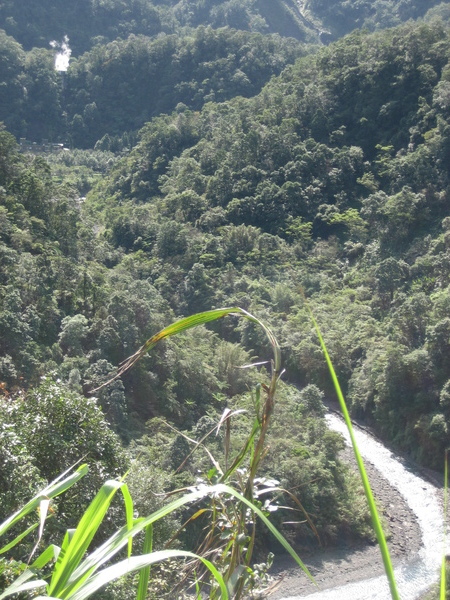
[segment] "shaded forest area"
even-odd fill
[[[114,137],[113,147],[117,149],[134,146],[136,131],[156,115],[173,111],[179,103],[197,111],[207,101],[221,102],[236,96],[249,97],[256,94],[268,80],[297,58],[357,28],[372,30],[393,26],[412,18],[449,17],[448,4],[403,1],[383,2],[319,2],[312,0],[303,4],[288,0],[253,0],[220,2],[213,0],[171,2],[82,0],[70,5],[54,0],[33,4],[3,0],[0,4],[0,57],[2,85],[0,92],[0,118],[14,135],[39,143],[43,140],[63,143],[68,147],[91,148],[107,134]],[[67,35],[72,57],[67,71],[55,71],[54,57]]]
[[[223,2],[216,0],[131,0],[82,0],[68,5],[61,0],[45,0],[38,5],[28,3],[24,0],[3,0],[0,4],[0,19],[7,34],[12,36],[28,50],[34,47],[47,47],[50,40],[61,40],[66,34],[70,39],[74,52],[78,55],[99,44],[104,44],[118,38],[126,39],[130,34],[152,36],[176,33],[180,35],[201,25],[215,28],[226,27],[258,33],[277,33],[305,41],[314,36],[303,24],[296,2],[292,0],[275,0],[271,2],[264,0],[227,0]]]
[[[275,33],[305,42],[317,41],[320,34],[325,34],[327,40],[338,38],[358,28],[364,28],[372,31],[398,25],[408,20],[423,17],[428,10],[439,4],[437,0],[357,0],[350,3],[344,0],[309,0],[299,3],[292,0],[144,0],[80,0],[69,5],[61,0],[42,0],[39,5],[21,0],[1,0],[0,5],[0,20],[7,34],[14,37],[27,50],[37,47],[47,47],[50,40],[60,40],[67,34],[77,56],[98,44],[104,44],[118,38],[126,39],[130,34],[153,36],[160,34],[179,34],[202,25],[217,28],[224,27],[264,34]],[[445,10],[445,4],[440,4],[441,10]]]
[[[54,65],[55,50],[35,48],[26,53],[10,36],[0,34],[0,51],[3,85],[0,94],[0,116],[12,134],[37,142],[47,139],[53,142],[63,142],[68,147],[93,148],[96,143],[103,149],[130,147],[135,139],[137,130],[157,114],[172,112],[179,104],[197,110],[207,101],[223,101],[236,96],[251,96],[258,92],[271,76],[279,74],[284,67],[306,53],[305,47],[294,40],[223,29],[217,30],[201,27],[190,36],[180,37],[173,35],[155,39],[133,35],[124,41],[120,40],[96,47],[71,63],[67,72],[56,72]],[[113,142],[103,139],[104,135],[117,139]]]

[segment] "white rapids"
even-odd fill
[[[400,492],[417,518],[422,534],[422,544],[418,553],[403,564],[396,567],[395,573],[399,594],[402,600],[415,600],[437,580],[444,549],[444,534],[443,511],[435,486],[418,476],[412,473],[387,449],[379,442],[362,430],[356,429],[355,434],[361,456],[383,474],[386,480]],[[308,599],[323,600],[387,600],[391,598],[386,576],[379,576],[303,596],[289,596],[282,600],[303,600]],[[330,414],[326,416],[329,427],[342,433],[348,443],[350,443],[348,432],[345,424],[337,415]]]

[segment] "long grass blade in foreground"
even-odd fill
[[[32,581],[27,581],[34,576],[34,572],[28,569],[27,569],[0,595],[0,600],[24,592],[28,592],[46,586],[46,580],[33,579]]]
[[[281,370],[281,352],[277,341],[271,330],[267,327],[258,319],[243,309],[238,307],[231,307],[229,308],[216,309],[195,314],[177,321],[157,333],[150,338],[131,356],[120,365],[118,371],[110,380],[90,392],[93,393],[115,380],[127,371],[147,353],[152,348],[160,341],[166,338],[177,334],[188,329],[232,315],[241,316],[261,326],[265,332],[272,346],[274,355],[274,371],[279,374]]]
[[[445,554],[447,534],[448,501],[448,456],[449,450],[447,449],[445,453],[444,474],[444,545],[444,554],[442,560],[441,570],[440,587],[440,600],[446,600],[446,566],[447,558]]]
[[[85,600],[100,588],[121,576],[144,568],[143,585],[148,573],[144,570],[156,562],[178,556],[187,556],[203,562],[218,584],[222,599],[228,599],[226,583],[216,567],[203,557],[183,551],[170,551],[147,553],[142,556],[134,556],[100,570],[100,568],[111,561],[129,541],[142,531],[147,531],[145,547],[151,548],[151,525],[181,507],[209,496],[226,495],[232,496],[253,510],[260,518],[276,538],[303,569],[313,582],[314,580],[293,549],[257,506],[229,486],[222,484],[202,488],[186,494],[158,510],[148,517],[135,520],[132,527],[124,526],[96,550],[86,557],[82,555],[98,526],[99,517],[95,518],[94,510],[97,506],[104,515],[104,506],[110,504],[114,492],[121,488],[117,485],[111,487],[111,481],[109,487],[98,494],[84,514],[77,529],[67,536],[60,553],[61,560],[57,560],[52,579],[46,590],[47,594],[38,598],[58,598],[68,600]],[[0,598],[6,598],[19,592],[46,586],[46,582],[40,579],[31,579],[36,576],[33,566],[6,589]],[[48,548],[35,562],[37,567],[41,567],[48,563],[48,559],[58,556],[58,550],[55,546],[49,553]],[[95,521],[90,528],[89,520]]]
[[[77,468],[74,472],[70,473],[72,467],[66,471],[30,500],[26,505],[0,524],[0,536],[4,535],[7,531],[23,518],[39,508],[43,499],[51,499],[63,493],[88,473],[88,466],[84,464]],[[24,537],[21,533],[14,541],[17,543]],[[28,534],[35,527],[27,529]],[[2,548],[0,553],[6,549]],[[12,543],[8,544],[9,549]]]
[[[361,455],[358,448],[346,403],[330,357],[323,338],[320,329],[308,304],[307,305],[308,309],[322,348],[335,389],[344,419],[347,426],[358,467],[364,490],[368,503],[373,525],[380,548],[385,570],[389,583],[392,600],[400,600],[395,579],[394,571],[389,551],[370,485]]]
[[[148,585],[150,577],[150,565],[146,565],[145,567],[141,569],[139,577],[139,581],[137,595],[137,600],[145,600],[146,598]],[[149,525],[145,530],[145,534],[143,548],[143,554],[148,554],[152,553],[153,549],[153,525]]]
[[[226,586],[222,577],[213,564],[205,558],[196,555],[190,552],[173,550],[165,550],[142,555],[131,557],[103,570],[92,577],[71,596],[71,600],[87,600],[91,595],[110,582],[134,571],[147,568],[151,565],[172,558],[182,558],[187,557],[197,559],[202,561],[212,574],[218,583],[221,591],[221,599],[226,600],[229,598]]]
[[[225,470],[216,467],[222,484],[227,483],[242,463],[248,459],[247,477],[238,484],[244,495],[235,495],[239,492],[228,486],[228,493],[234,495],[240,502],[237,510],[233,506],[233,512],[237,518],[233,519],[237,532],[229,545],[223,545],[219,538],[214,540],[215,550],[221,550],[221,573],[235,600],[239,600],[244,592],[246,573],[250,571],[250,567],[255,537],[254,527],[246,548],[238,540],[245,532],[248,507],[254,514],[258,514],[279,541],[313,581],[308,571],[299,558],[283,537],[257,509],[253,501],[254,480],[260,463],[266,454],[265,442],[270,420],[274,409],[277,384],[282,374],[280,346],[272,332],[265,324],[242,308],[232,307],[202,312],[176,321],[151,337],[136,352],[120,365],[115,375],[100,387],[103,387],[130,369],[150,350],[161,340],[189,329],[228,316],[242,317],[256,324],[264,330],[272,348],[273,356],[271,362],[270,385],[264,385],[264,401],[260,398],[262,387],[258,385],[256,394],[258,397],[256,414],[250,435],[230,467],[227,456]],[[215,526],[213,522],[211,531],[206,536],[204,542],[207,543],[214,539],[213,533]],[[226,515],[228,510],[226,503],[221,508]],[[211,598],[215,598],[215,591],[212,590]],[[211,501],[214,505],[214,496]],[[204,554],[200,548],[199,553]],[[207,546],[210,553],[211,548]],[[96,388],[93,392],[101,388]]]
[[[74,573],[82,560],[101,524],[114,496],[118,490],[122,491],[125,501],[127,520],[126,530],[130,530],[133,524],[132,509],[127,486],[121,481],[110,480],[105,483],[94,498],[82,517],[75,531],[66,539],[68,543],[64,543],[54,568],[52,577],[48,587],[48,593],[57,597],[66,597],[72,593],[89,574],[89,572],[79,574],[78,577],[73,577]],[[129,544],[129,552],[132,548]],[[131,538],[127,540],[128,544]]]
[[[230,486],[223,484],[217,484],[210,487],[206,486],[182,496],[156,511],[150,516],[137,520],[131,529],[124,527],[86,558],[74,574],[73,577],[77,576],[82,573],[90,572],[93,567],[97,568],[108,562],[127,544],[129,537],[133,537],[154,523],[180,508],[209,496],[222,494],[234,496],[237,500],[245,504],[254,511],[267,527],[278,541],[304,571],[312,581],[314,581],[308,570],[292,547],[263,513],[259,508]]]
[[[21,533],[14,539],[8,544],[0,549],[0,554],[6,553],[8,551],[14,547],[23,539],[33,531],[39,526],[39,523],[35,523],[32,525],[27,529]]]

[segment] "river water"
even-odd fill
[[[364,431],[356,429],[355,434],[360,452],[364,459],[372,463],[395,488],[401,493],[416,516],[422,533],[422,546],[418,553],[403,564],[396,567],[395,572],[399,594],[402,600],[416,600],[437,580],[444,547],[443,511],[436,488],[430,483],[413,473],[389,450]],[[282,600],[322,599],[331,600],[387,600],[391,598],[386,578],[381,576],[302,596],[289,596]],[[336,415],[328,414],[326,418],[330,427],[343,434],[347,442],[350,443],[347,429],[344,422]]]

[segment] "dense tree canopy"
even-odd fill
[[[154,331],[172,316],[232,303],[282,319],[276,327],[285,338],[289,376],[301,383],[312,381],[328,391],[324,366],[313,335],[305,335],[301,289],[311,298],[336,353],[336,365],[358,414],[389,423],[386,432],[413,449],[416,438],[441,448],[438,433],[427,442],[426,431],[447,426],[445,400],[439,403],[449,376],[445,366],[445,311],[446,269],[447,119],[448,40],[446,27],[437,22],[406,26],[372,35],[360,32],[299,60],[252,99],[237,98],[226,103],[209,103],[199,112],[180,105],[174,113],[156,118],[141,130],[139,144],[116,166],[105,149],[83,155],[62,153],[50,169],[43,159],[18,155],[10,135],[2,131],[4,291],[0,324],[3,340],[2,379],[10,386],[32,381],[54,367],[85,391],[137,347],[149,331]],[[183,402],[192,400],[193,392],[174,375],[174,363],[185,351],[175,343],[168,356],[163,350],[153,358],[150,372],[143,366],[100,400],[113,425],[120,429],[141,410],[147,417],[162,411],[184,419]],[[200,29],[182,54],[194,67],[196,47],[208,44],[214,57],[226,41],[231,56],[247,57],[239,34]],[[119,48],[138,57],[165,47],[135,37],[122,45],[100,47],[74,65],[74,72],[87,73],[88,61]],[[224,329],[229,343],[240,343],[259,355],[264,349],[249,328],[228,328]],[[42,64],[49,74],[47,55],[37,51],[23,56],[24,64]],[[99,185],[83,205],[77,192],[88,188],[97,180]],[[76,156],[79,172],[70,184],[65,177]],[[250,35],[247,42],[269,51],[268,41]],[[217,394],[222,385],[212,377],[205,389]],[[329,321],[336,310],[353,316]],[[201,414],[204,401],[198,393],[195,402]],[[163,43],[172,50],[177,41],[168,37]],[[104,170],[113,167],[109,177],[98,180]],[[388,366],[398,364],[391,381]],[[406,418],[399,398],[407,399]],[[406,419],[410,427],[396,429]]]
[[[6,510],[85,452],[95,464],[90,487],[104,475],[131,468],[130,484],[143,511],[153,505],[144,489],[147,484],[159,492],[191,484],[208,466],[204,455],[187,458],[191,442],[214,428],[225,408],[246,409],[252,401],[248,389],[267,382],[268,340],[252,323],[231,318],[162,342],[132,370],[91,394],[110,379],[115,368],[153,334],[178,317],[222,306],[241,306],[271,325],[281,344],[286,380],[300,388],[283,387],[271,436],[266,475],[277,478],[288,489],[302,489],[302,503],[317,519],[319,534],[326,543],[349,532],[367,536],[366,518],[350,475],[337,459],[342,441],[325,428],[323,403],[335,396],[305,301],[320,325],[353,415],[371,424],[384,437],[425,464],[440,468],[450,425],[450,249],[450,102],[449,31],[443,20],[434,18],[377,32],[358,31],[325,47],[307,48],[294,40],[202,26],[154,39],[137,34],[96,46],[74,60],[63,79],[54,71],[52,53],[46,48],[23,49],[10,35],[0,34],[1,70],[0,109],[6,125],[0,131],[0,375],[2,408],[0,422],[0,498]],[[203,13],[239,21],[255,7],[269,11],[266,2],[157,2],[152,8],[167,25],[169,15],[192,27],[202,24]],[[76,147],[49,154],[20,152],[12,133],[36,138],[67,139]],[[233,424],[236,443],[243,439],[249,423],[245,412]],[[221,437],[209,439],[210,453],[221,451]],[[98,11],[117,8],[114,1],[96,4]],[[79,440],[72,437],[73,423],[81,424]],[[25,471],[31,474],[23,486],[16,481]],[[362,2],[353,6],[364,17],[367,6]],[[304,527],[299,539],[313,537]],[[404,2],[405,15],[414,8]]]
[[[359,28],[374,30],[398,25],[408,20],[423,17],[427,12],[447,16],[445,9],[446,4],[439,4],[439,0],[374,0],[357,0],[350,3],[342,0],[313,0],[300,4],[292,0],[134,0],[79,0],[68,5],[61,0],[42,0],[39,4],[18,0],[0,0],[0,21],[8,34],[12,36],[28,50],[36,46],[46,48],[51,40],[59,42],[67,35],[74,52],[78,55],[99,43],[105,43],[119,37],[125,40],[130,34],[152,36],[162,33],[178,33],[183,29],[209,25],[215,28],[226,27],[260,33],[276,33],[308,42],[320,40],[327,42]]]
[[[299,290],[306,292],[329,339],[339,374],[357,413],[374,419],[386,435],[396,438],[399,444],[419,453],[438,465],[448,425],[438,399],[447,376],[443,360],[445,353],[445,314],[435,318],[435,294],[444,295],[447,285],[443,225],[446,229],[448,176],[445,158],[448,115],[444,91],[447,79],[448,43],[447,31],[438,21],[430,25],[409,25],[373,35],[359,32],[299,61],[250,100],[236,99],[224,104],[207,104],[200,113],[187,111],[152,120],[141,132],[139,144],[90,197],[90,204],[104,215],[106,238],[132,255],[137,248],[159,264],[153,282],[175,311],[183,313],[235,301],[248,308],[284,315],[281,331],[286,340],[290,377],[304,384],[310,380],[328,391],[325,366],[316,346],[315,335],[302,331],[308,321]],[[244,329],[230,338],[260,352],[260,344]],[[126,239],[112,223],[129,223]],[[148,214],[138,227],[135,215]],[[443,434],[430,433],[441,426]]]
[[[55,51],[44,48],[34,48],[27,53],[10,37],[0,30],[0,56],[2,56],[3,84],[0,97],[0,118],[17,137],[25,137],[34,142],[40,142],[44,139],[62,142],[70,146],[92,148],[96,143],[101,150],[115,150],[132,145],[133,137],[130,133],[138,129],[153,116],[177,109],[180,113],[188,108],[198,110],[207,101],[223,101],[238,95],[248,97],[258,92],[269,79],[306,52],[305,46],[292,39],[223,29],[215,30],[201,26],[190,35],[171,35],[155,38],[132,35],[125,41],[119,39],[108,44],[99,44],[76,60],[72,60],[67,72],[56,71],[54,61]]]
[[[239,0],[228,0],[224,1],[212,0],[103,0],[80,0],[70,5],[60,0],[43,0],[39,4],[26,2],[26,0],[0,0],[0,21],[8,34],[12,36],[28,50],[36,46],[46,48],[52,39],[59,42],[68,35],[73,52],[78,55],[99,43],[103,44],[118,38],[126,39],[130,34],[152,36],[159,34],[179,33],[183,30],[209,25],[215,28],[226,27],[254,32],[277,33],[304,41],[317,40],[317,34],[308,21],[303,18],[295,0]]]

